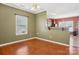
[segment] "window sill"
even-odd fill
[[[16,34],[16,36],[23,35],[27,35],[27,33],[24,33],[20,34]]]

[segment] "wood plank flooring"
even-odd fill
[[[0,55],[68,55],[69,53],[69,47],[57,44],[48,42],[47,41],[43,41],[38,39],[34,39],[30,40],[23,42],[18,43],[5,46],[1,47],[0,48]]]

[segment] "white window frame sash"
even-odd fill
[[[17,34],[17,16],[19,15],[16,15],[16,35],[23,35],[28,34],[28,16],[23,16],[27,18],[26,25],[27,25],[26,28],[27,31],[25,33]],[[20,15],[18,16],[22,16],[24,15]]]

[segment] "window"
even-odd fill
[[[28,17],[23,16],[19,15],[16,15],[16,35],[18,35],[27,34],[28,28]]]
[[[62,21],[64,22],[59,22],[59,27],[62,28],[63,27],[64,28],[68,28],[68,29],[69,32],[73,32],[73,21]]]

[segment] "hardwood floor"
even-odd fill
[[[18,43],[5,46],[1,47],[0,48],[0,55],[68,55],[69,53],[69,47],[68,46],[60,45],[53,43],[49,43],[51,42],[44,41],[37,39],[34,39],[30,40],[23,42]]]

